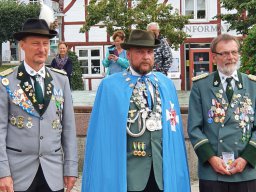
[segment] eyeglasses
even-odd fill
[[[230,51],[216,52],[212,52],[214,53],[224,57],[228,57],[230,54],[230,52],[233,56],[237,56],[239,53],[239,51],[237,51],[233,50],[235,51]]]

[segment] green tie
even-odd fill
[[[226,90],[226,94],[229,102],[230,104],[233,94],[233,88],[231,84],[231,82],[233,78],[231,76],[230,78],[226,78],[227,85]]]
[[[34,81],[34,87],[36,99],[38,103],[39,104],[43,104],[44,102],[44,98],[43,94],[42,89],[39,82],[39,75],[34,75],[36,76],[31,76],[31,77]]]

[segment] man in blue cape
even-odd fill
[[[82,183],[82,192],[119,192],[134,191],[155,192],[159,191],[170,192],[190,192],[190,187],[189,172],[187,163],[181,116],[178,100],[175,88],[171,80],[161,73],[151,73],[154,62],[154,48],[160,45],[159,40],[155,39],[153,33],[141,30],[133,30],[127,42],[122,44],[122,48],[127,50],[127,56],[130,62],[130,67],[124,72],[118,73],[103,79],[98,89],[89,125],[87,138],[85,158]]]

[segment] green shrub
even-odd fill
[[[71,86],[72,90],[83,90],[83,89],[82,72],[80,67],[80,63],[79,63],[77,55],[76,56],[75,52],[69,51],[68,53],[68,57],[71,59],[72,63],[72,71],[71,82]]]
[[[244,39],[241,51],[241,64],[240,71],[245,73],[250,74],[256,75],[256,25],[249,30],[248,36]]]

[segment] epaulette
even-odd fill
[[[0,72],[0,76],[6,76],[10,74],[14,71],[12,68],[10,68],[4,71]]]
[[[54,68],[49,68],[53,71],[59,73],[63,75],[67,75],[67,73],[63,70],[58,69]]]
[[[201,74],[192,78],[192,81],[196,81],[204,78],[208,76],[210,74],[206,73],[202,73],[204,74]]]
[[[250,80],[256,81],[256,76],[254,75],[249,74],[248,77]]]

